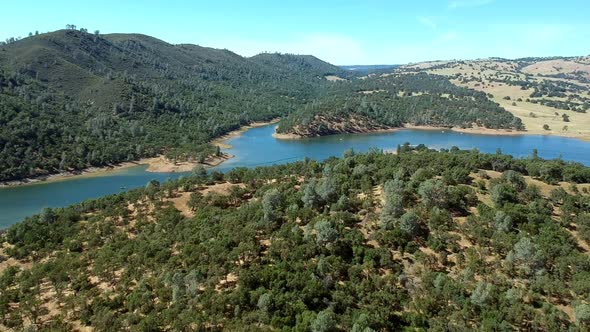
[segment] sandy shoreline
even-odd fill
[[[137,161],[127,162],[101,167],[91,167],[83,170],[75,171],[71,171],[19,180],[0,182],[0,188],[48,183],[72,179],[90,177],[107,176],[115,172],[128,168],[143,165],[148,165],[146,172],[163,173],[190,172],[199,163],[193,160],[176,162],[167,159],[163,155],[151,158],[143,158]],[[233,137],[237,137],[249,129],[276,123],[280,120],[278,118],[267,122],[255,122],[213,140],[210,143],[224,149],[228,149],[232,147],[225,143],[226,140]],[[206,159],[203,165],[205,168],[217,166],[225,161],[234,157],[234,156],[223,152],[222,157],[214,157]]]
[[[79,171],[70,171],[34,178],[15,181],[9,181],[0,183],[0,188],[27,185],[41,184],[61,181],[63,180],[93,177],[107,176],[122,170],[132,167],[147,165],[146,171],[156,173],[168,173],[189,172],[193,170],[199,163],[193,160],[185,161],[176,161],[169,160],[163,156],[149,158],[143,158],[137,161],[123,163],[101,167],[94,167]],[[225,153],[218,157],[207,158],[202,165],[206,168],[214,167],[235,156]]]
[[[148,165],[147,172],[162,173],[190,172],[199,164],[196,160],[180,161],[173,161],[168,159],[163,156],[158,157],[145,159],[143,163]],[[234,156],[226,153],[222,153],[221,156],[216,156],[208,158],[201,164],[206,168],[215,167],[227,160],[233,158]]]
[[[488,135],[503,136],[511,136],[533,134],[526,131],[520,131],[509,129],[493,129],[482,127],[470,128],[450,127],[424,126],[419,126],[406,124],[405,126],[399,129],[408,129],[445,131],[448,130],[461,133],[474,134]]]

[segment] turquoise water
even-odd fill
[[[478,148],[482,152],[495,152],[499,147],[503,153],[521,157],[530,155],[535,147],[542,158],[561,158],[580,162],[590,166],[590,142],[567,138],[535,135],[501,136],[463,134],[451,131],[405,130],[389,133],[354,135],[341,135],[298,140],[277,140],[271,136],[276,125],[269,125],[248,130],[240,136],[232,138],[227,141],[233,148],[226,151],[236,156],[216,168],[225,171],[238,166],[252,167],[291,162],[307,157],[320,160],[333,156],[341,156],[346,149],[352,148],[356,151],[366,151],[373,147],[394,150],[398,144],[409,142],[413,144],[424,144],[432,148],[448,148],[456,146],[462,149]],[[146,166],[137,166],[113,172],[103,176],[67,179],[57,182],[5,188],[0,188],[0,228],[4,228],[32,214],[37,213],[46,207],[61,207],[85,200],[143,186],[152,179],[164,181],[186,175],[182,173],[151,173],[145,171]]]

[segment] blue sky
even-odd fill
[[[209,1],[155,0],[133,1],[116,0],[74,1],[57,0],[47,1],[18,0],[3,2],[0,24],[0,40],[10,37],[25,36],[31,31],[45,32],[63,28],[68,23],[93,30],[99,29],[101,33],[132,32],[147,34],[172,43],[190,43],[219,48],[226,48],[245,56],[274,51],[313,55],[335,64],[394,64],[439,59],[469,59],[494,56],[510,58],[533,56],[568,55],[590,55],[590,0],[415,0],[407,1],[387,0],[329,1],[324,0],[272,1],[255,0],[243,1],[213,0]]]

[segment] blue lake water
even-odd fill
[[[350,148],[362,152],[375,148],[395,150],[398,144],[409,142],[413,145],[424,144],[431,148],[448,148],[456,146],[462,149],[478,148],[480,151],[493,153],[499,148],[506,154],[522,157],[530,155],[536,147],[540,156],[547,159],[560,157],[565,160],[571,160],[590,165],[590,143],[575,139],[551,136],[531,135],[500,136],[464,134],[451,131],[427,130],[405,130],[389,133],[354,135],[342,135],[296,140],[278,140],[272,137],[276,124],[251,129],[240,135],[226,141],[233,147],[226,151],[236,156],[215,168],[222,171],[241,166],[252,167],[291,162],[307,157],[320,160],[333,156],[341,156],[344,151]],[[66,179],[62,181],[4,188],[0,188],[0,228],[4,228],[28,216],[39,212],[46,207],[61,207],[89,199],[143,186],[152,179],[164,181],[186,175],[182,173],[152,173],[144,171],[148,166],[137,166],[107,173],[100,176]]]

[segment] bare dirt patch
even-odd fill
[[[347,81],[347,80],[338,76],[334,75],[326,75],[328,76],[324,76],[324,77],[326,80],[334,82],[339,81]]]

